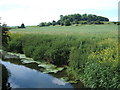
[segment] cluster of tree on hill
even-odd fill
[[[60,15],[60,19],[57,21],[53,20],[52,22],[48,22],[47,24],[47,22],[43,22],[38,25],[41,26],[47,26],[54,25],[52,26],[59,25],[64,26],[62,25],[69,26],[75,24],[105,24],[102,22],[109,21],[109,19],[105,17],[95,15],[91,14],[82,14],[84,15],[78,14],[72,14],[70,15],[64,15],[66,16]]]

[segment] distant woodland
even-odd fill
[[[82,14],[84,15],[78,14],[73,14],[69,15],[64,15],[66,16],[60,15],[60,19],[57,21],[53,20],[52,22],[42,22],[38,25],[42,27],[43,26],[47,26],[54,25],[52,26],[59,25],[64,26],[68,26],[76,24],[105,24],[103,22],[109,21],[109,19],[105,17],[95,15],[91,14]]]

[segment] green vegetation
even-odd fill
[[[39,34],[43,34],[56,35],[80,35],[89,36],[98,35],[98,37],[101,33],[102,36],[106,36],[107,33],[107,36],[112,35],[110,36],[115,35],[113,36],[117,35],[117,32],[118,26],[113,24],[108,24],[104,25],[83,25],[73,26],[75,25],[67,27],[65,26],[60,27],[62,26],[55,26],[45,27],[29,26],[23,29],[13,29],[9,30],[12,31],[14,33],[30,34],[37,34],[35,33]]]
[[[70,15],[64,15],[66,16],[60,15],[60,19],[58,21],[54,21],[54,20],[50,23],[51,22],[46,23],[48,22],[43,22],[39,24],[40,27],[44,26],[48,26],[53,25],[53,26],[58,25],[64,26],[62,25],[68,26],[76,24],[105,24],[103,23],[109,21],[109,19],[105,17],[95,15],[91,14],[82,14],[84,15],[78,14],[72,14]]]
[[[118,59],[118,34],[117,25],[111,25],[83,25],[66,27],[66,26],[61,27],[61,26],[40,27],[28,27],[24,29],[12,29],[11,32],[11,40],[8,45],[7,50],[12,52],[23,53],[28,57],[30,57],[37,61],[49,62],[58,66],[68,66],[67,68],[67,72],[71,75],[77,80],[82,80],[86,86],[86,87],[97,88],[120,88],[120,62]]]
[[[23,22],[20,27],[18,25],[18,28],[25,28],[25,26]]]
[[[84,82],[87,87],[96,88],[96,87],[103,88],[120,88],[120,69],[120,62],[118,56],[118,44],[117,40],[114,39],[116,38],[109,38],[101,40],[96,43],[90,41],[92,44],[87,43],[87,44],[82,47],[86,47],[84,48],[74,48],[71,52],[69,60],[70,60],[68,72],[70,73],[70,72],[76,77]]]
[[[9,29],[11,29],[7,27],[7,24],[3,24],[2,26],[0,25],[1,30],[3,30],[1,32],[2,36],[1,34],[2,38],[1,37],[2,41],[1,39],[2,43],[2,44],[5,48],[8,44],[9,39],[10,41]]]

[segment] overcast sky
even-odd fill
[[[0,0],[0,12],[1,22],[4,23],[4,22],[8,24],[10,26],[18,26],[22,24],[20,23],[24,23],[26,25],[37,25],[41,22],[48,22],[54,20],[58,20],[60,15],[65,15],[78,13],[81,14],[87,13],[88,14],[94,14],[102,16],[107,17],[111,20],[109,21],[118,21],[118,1],[120,0]]]

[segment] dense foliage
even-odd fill
[[[10,41],[10,36],[9,29],[11,29],[7,27],[7,24],[2,24],[4,25],[0,26],[2,34],[1,37],[2,35],[2,45],[6,47],[8,44],[9,39]]]
[[[118,56],[118,49],[117,44],[118,46],[117,40],[111,38],[105,39],[104,39],[97,42],[97,43],[95,42],[89,41],[93,43],[92,48],[91,47],[89,43],[86,44],[89,45],[84,48],[77,48],[72,50],[70,55],[69,62],[70,60],[69,66],[70,66],[68,70],[69,74],[71,72],[73,75],[79,79],[83,80],[83,81],[87,87],[98,88],[120,88],[120,62]],[[85,52],[84,49],[90,48]]]
[[[64,15],[66,16],[61,15],[60,18],[59,22],[61,23],[67,21],[65,20],[70,20],[68,21],[72,24],[75,24],[84,23],[79,21],[86,21],[86,23],[88,23],[92,21],[97,21],[99,22],[98,24],[100,24],[100,20],[101,21],[109,21],[109,19],[105,17],[95,15],[89,14],[88,15],[86,14],[80,15],[82,14],[74,14],[70,15]],[[92,22],[94,23],[96,22]],[[95,23],[97,24],[97,22]]]
[[[29,34],[31,35],[22,36],[24,37],[19,37],[19,35],[14,36],[14,37],[9,43],[8,51],[11,51],[21,53],[25,53],[26,56],[31,57],[36,60],[41,61],[45,61],[58,65],[67,65],[68,63],[68,59],[70,51],[70,47],[76,45],[77,42],[75,38],[71,36],[72,37],[60,36],[58,38],[57,34],[56,36],[46,35]],[[76,43],[73,43],[74,39]]]
[[[18,28],[25,28],[25,26],[23,22],[20,27],[19,25]]]
[[[82,14],[84,15],[78,14],[73,14],[69,15],[64,15],[66,16],[60,15],[60,19],[58,21],[54,21],[54,19],[51,23],[49,22],[50,23],[43,22],[38,25],[41,26],[47,26],[54,25],[52,26],[59,25],[64,26],[62,25],[69,26],[75,24],[104,24],[103,21],[109,21],[109,19],[105,17],[95,15],[91,14]]]

